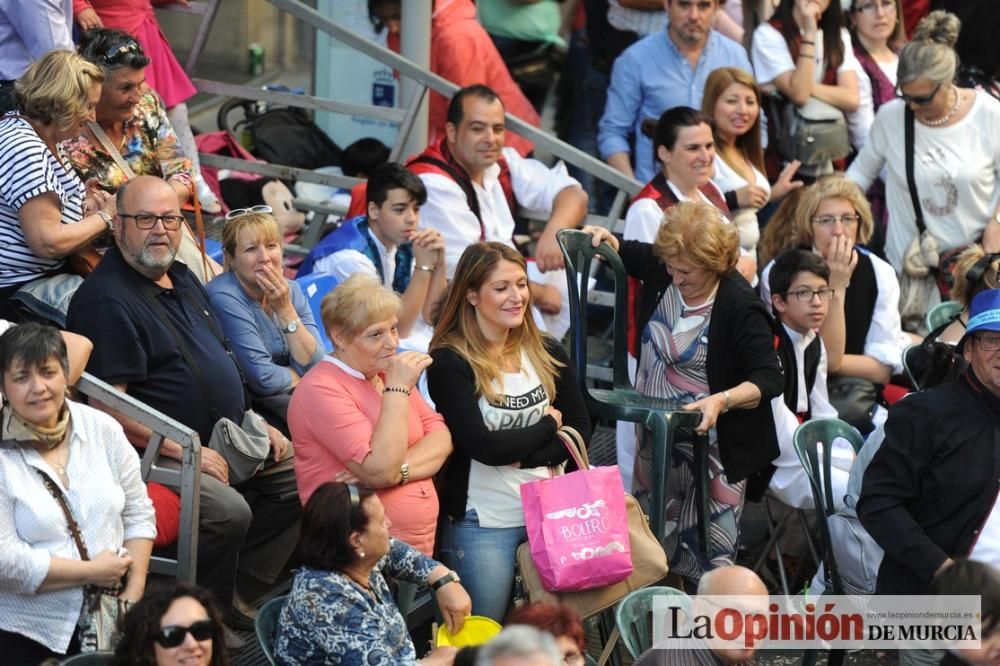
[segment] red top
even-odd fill
[[[473,84],[485,84],[496,92],[504,103],[506,111],[535,126],[540,127],[540,117],[513,79],[490,37],[476,19],[476,8],[471,0],[438,0],[433,13],[431,43],[431,71],[461,87]],[[432,91],[429,103],[429,144],[436,144],[444,135],[449,100]],[[505,145],[515,149],[524,157],[533,150],[533,142],[508,131]],[[399,36],[389,35],[388,45],[394,51],[399,52]]]

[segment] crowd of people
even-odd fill
[[[230,209],[222,219],[223,265],[205,256],[184,211],[224,207],[202,177],[184,102],[195,92],[156,23],[150,0],[78,0],[0,8],[0,338],[0,562],[0,651],[14,663],[31,664],[80,652],[95,590],[113,591],[127,607],[116,663],[225,663],[257,611],[244,595],[295,573],[273,640],[278,664],[584,664],[582,620],[566,607],[516,603],[516,550],[528,540],[521,487],[574,469],[564,436],[589,443],[595,426],[563,341],[573,318],[558,231],[578,228],[619,255],[629,278],[628,369],[640,393],[701,415],[695,432],[708,440],[708,543],[700,543],[695,433],[680,433],[665,470],[655,469],[647,429],[617,423],[616,452],[623,483],[647,510],[658,478],[666,479],[664,548],[679,585],[699,594],[767,593],[756,574],[737,565],[745,503],[768,497],[796,510],[817,508],[793,443],[796,427],[813,418],[841,418],[870,439],[859,456],[845,442],[831,442],[834,508],[855,520],[884,555],[872,593],[949,593],[968,588],[999,597],[1000,521],[995,443],[1000,408],[1000,106],[993,62],[945,3],[890,0],[664,0],[661,8],[620,1],[435,0],[430,68],[461,86],[452,97],[430,96],[430,145],[405,161],[367,165],[348,218],[311,248],[297,276],[328,275],[337,283],[317,311],[285,265],[283,229],[269,205]],[[95,399],[87,405],[70,391],[84,370],[196,432],[202,444],[196,585],[145,586],[152,552],[176,540],[179,500],[172,491],[142,480],[138,453],[150,443],[151,428]],[[525,75],[525,62],[553,68],[568,51],[556,105],[571,111],[558,130],[569,141],[643,184],[617,228],[585,225],[587,213],[608,207],[607,188],[560,163],[550,167],[532,156],[533,143],[506,131],[505,111],[537,126],[555,77]],[[511,625],[478,652],[439,648],[423,656],[407,632],[407,612],[421,589],[430,588],[442,622],[455,633],[472,613]],[[401,1],[368,0],[370,18],[398,50]],[[904,377],[904,350],[918,342],[946,370]],[[266,449],[250,469],[229,459],[234,430]],[[515,242],[521,208],[541,212],[546,220],[528,244]],[[958,315],[930,332],[924,316],[943,300],[956,300]],[[184,447],[168,438],[159,464],[180,467]],[[752,655],[715,651],[710,663],[738,663]],[[675,663],[654,649],[638,663]],[[936,663],[943,655],[912,653],[912,663]]]

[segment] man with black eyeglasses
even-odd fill
[[[858,508],[860,521],[886,553],[878,574],[876,594],[924,594],[932,578],[949,566],[955,558],[964,557],[1000,567],[1000,508],[997,503],[1000,486],[1000,294],[1000,290],[989,290],[979,293],[972,302],[966,334],[958,345],[970,367],[958,380],[909,396],[892,407],[885,426],[885,440],[865,472]]]
[[[183,221],[174,189],[159,177],[139,176],[118,189],[114,236],[116,244],[76,292],[69,306],[67,328],[91,339],[95,345],[86,370],[199,433],[201,444],[201,486],[197,581],[214,591],[226,612],[225,621],[232,628],[253,631],[253,619],[233,606],[238,560],[241,571],[268,585],[280,574],[297,541],[300,506],[291,464],[269,466],[237,487],[229,486],[229,468],[223,456],[207,446],[220,416],[241,424],[247,406],[241,374],[226,344],[204,288],[184,264],[176,260]],[[131,418],[98,404],[120,422],[135,447],[145,448],[152,432]],[[286,457],[288,442],[276,429],[267,427],[275,461]],[[161,457],[181,459],[180,444],[167,440]],[[249,505],[243,493],[255,496]]]

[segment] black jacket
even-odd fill
[[[428,389],[437,409],[451,432],[454,449],[439,477],[438,489],[442,508],[451,518],[460,519],[465,515],[471,458],[486,465],[499,466],[519,463],[522,468],[533,468],[559,464],[567,461],[569,454],[560,437],[556,435],[556,421],[547,415],[533,425],[521,428],[490,430],[485,423],[479,405],[480,395],[476,393],[474,373],[468,362],[450,347],[431,350],[433,363],[427,370]],[[552,405],[561,412],[563,425],[575,427],[588,445],[591,435],[589,415],[565,349],[555,339],[547,338],[546,345],[550,354],[564,365],[555,379],[556,398]]]
[[[936,569],[949,557],[967,556],[996,498],[1000,479],[1000,441],[998,428],[1000,401],[986,390],[970,370],[958,380],[907,397],[892,407],[885,428],[885,440],[865,471],[857,512],[862,524],[885,552],[877,580],[876,592],[887,594],[923,594]]]
[[[744,278],[735,271],[721,279],[712,310],[708,333],[707,378],[710,391],[716,393],[732,388],[748,380],[760,388],[761,400],[754,409],[734,409],[720,416],[716,425],[723,467],[729,482],[736,482],[764,469],[780,454],[770,401],[783,393],[784,383],[780,362],[774,347],[771,318],[763,303]],[[621,241],[619,253],[629,275],[642,281],[642,292],[637,323],[639,331],[644,330],[672,279],[661,260],[654,255],[650,244],[637,241]]]

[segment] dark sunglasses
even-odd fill
[[[106,53],[101,56],[104,61],[109,64],[113,64],[122,56],[129,53],[141,53],[141,48],[136,41],[130,39],[127,41],[116,45],[108,49]]]
[[[930,94],[925,96],[913,96],[902,93],[897,85],[896,91],[897,97],[901,99],[906,103],[918,106],[925,106],[930,103],[939,91],[942,84],[938,84]]]
[[[174,648],[180,646],[184,641],[189,632],[196,641],[203,641],[211,639],[213,635],[213,622],[209,619],[205,619],[194,623],[187,627],[176,625],[172,625],[161,628],[154,638],[158,644],[164,648]]]

